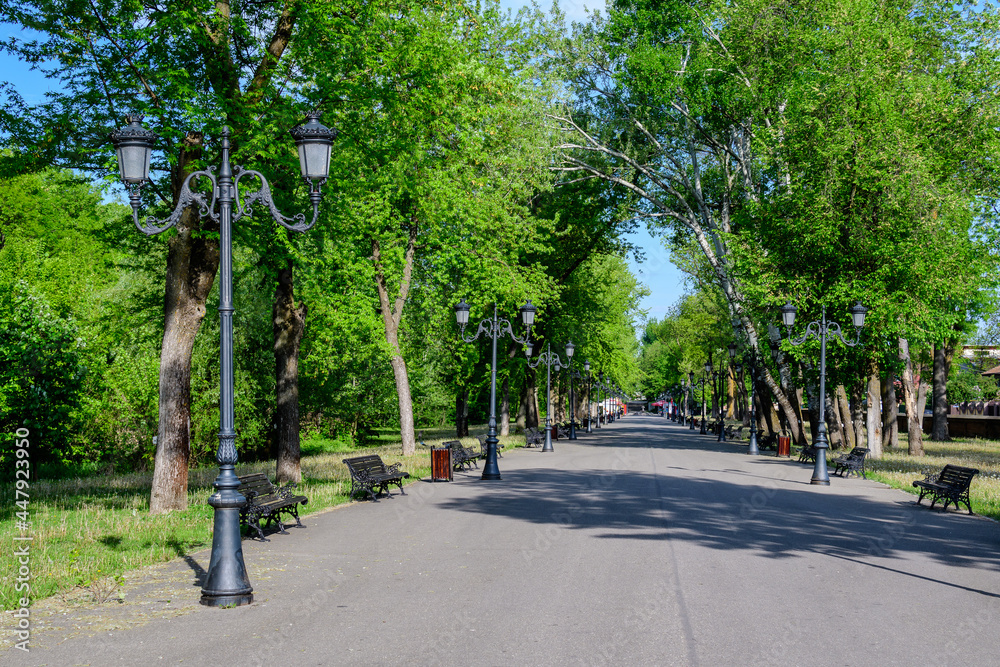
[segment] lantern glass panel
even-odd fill
[[[533,325],[536,312],[536,309],[529,299],[520,309],[523,326],[529,327]]]
[[[117,154],[121,179],[128,183],[141,183],[147,181],[149,174],[151,151],[151,146],[136,143],[124,142],[117,147]]]
[[[303,141],[297,145],[300,162],[300,169],[302,177],[314,180],[324,180],[328,177],[332,148],[332,143],[322,141]]]
[[[854,326],[859,329],[863,327],[867,310],[859,301],[851,310],[853,322]]]
[[[781,309],[782,319],[785,326],[790,328],[794,323],[797,311],[796,307],[789,302],[786,303]]]

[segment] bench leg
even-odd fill
[[[258,516],[252,515],[248,517],[248,526],[256,530],[261,540],[265,542],[270,541],[265,537],[259,522],[260,517]]]

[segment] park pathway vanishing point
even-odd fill
[[[865,480],[833,478],[830,487],[810,486],[811,467],[766,456],[749,458],[739,443],[721,443],[655,416],[629,416],[573,443],[557,440],[554,453],[518,449],[500,460],[503,481],[483,483],[476,472],[456,474],[455,483],[418,482],[407,487],[407,496],[361,503],[304,519],[308,527],[273,536],[268,544],[244,541],[246,562],[255,591],[255,604],[237,609],[192,608],[181,616],[151,620],[140,627],[66,639],[45,632],[32,641],[31,654],[9,650],[0,655],[1,665],[147,665],[151,664],[372,665],[995,665],[1000,659],[1000,562],[995,521],[915,506],[913,496]],[[206,550],[187,560],[191,601],[199,598],[198,571],[209,558]]]

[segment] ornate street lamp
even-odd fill
[[[575,412],[575,398],[573,382],[574,377],[578,378],[582,377],[578,371],[574,371],[572,367],[572,359],[575,347],[571,341],[566,345],[566,353],[568,361],[568,370],[570,394],[570,426],[569,439],[573,440],[577,439],[576,433]]]
[[[820,320],[809,323],[803,336],[797,339],[792,339],[791,328],[794,324],[797,309],[789,302],[780,308],[783,323],[787,330],[790,343],[796,346],[804,344],[809,338],[817,338],[820,342],[819,421],[816,440],[813,446],[817,451],[815,466],[811,484],[818,485],[829,485],[826,456],[828,445],[825,417],[826,342],[829,335],[840,339],[842,343],[850,347],[856,346],[860,340],[860,332],[863,326],[867,310],[860,302],[850,309],[853,325],[856,331],[856,337],[852,343],[844,338],[840,324],[826,319],[826,306],[822,305],[822,315]]]
[[[759,359],[755,350],[752,348],[744,351],[742,357],[749,372],[751,381],[749,398],[750,408],[750,437],[747,455],[757,455],[759,454],[755,416],[755,391],[761,360]],[[742,375],[743,364],[736,365],[738,375]]]
[[[128,125],[113,132],[110,138],[115,147],[121,178],[128,192],[135,226],[146,235],[158,234],[175,225],[187,207],[197,206],[201,214],[219,222],[220,399],[220,426],[217,456],[220,472],[214,483],[216,491],[207,501],[214,509],[213,541],[209,568],[202,589],[201,604],[209,606],[237,606],[250,604],[254,598],[242,555],[239,514],[247,499],[238,491],[240,484],[233,468],[238,459],[234,423],[232,260],[232,224],[253,213],[252,206],[259,201],[271,214],[273,219],[289,230],[302,232],[311,228],[317,220],[322,184],[328,179],[330,154],[335,132],[319,123],[320,113],[310,112],[307,123],[290,130],[300,153],[301,175],[309,187],[313,214],[311,222],[306,225],[304,213],[286,218],[275,207],[268,182],[261,173],[230,164],[230,129],[223,126],[221,133],[221,163],[217,171],[213,168],[191,173],[183,182],[178,202],[170,216],[162,220],[149,217],[140,222],[140,190],[148,180],[152,148],[156,135],[142,126],[143,115],[128,114]],[[260,188],[241,198],[240,183],[244,178],[257,180]],[[210,195],[191,189],[198,179],[206,179],[212,186]]]
[[[545,364],[547,371],[546,414],[545,425],[545,434],[542,452],[554,452],[551,436],[552,414],[551,387],[551,372],[553,365],[557,371],[568,364],[563,363],[556,353],[551,352],[551,346],[547,343],[545,352],[540,353],[536,361],[532,364],[531,359],[533,344],[529,341],[526,346],[525,353],[530,368],[536,368],[541,364]],[[567,358],[572,358],[573,343],[569,342],[566,347]]]
[[[700,434],[707,434],[707,406],[706,389],[713,371],[713,367],[711,361],[711,351],[709,354],[709,358],[704,367],[704,373],[703,380],[701,384],[702,394],[702,416],[701,421]]]
[[[497,339],[506,334],[518,344],[529,344],[530,329],[534,321],[536,309],[529,299],[520,309],[521,319],[526,331],[523,339],[516,337],[509,321],[498,317],[496,304],[494,308],[494,317],[480,320],[476,333],[467,339],[464,328],[468,325],[471,306],[462,299],[454,308],[456,320],[460,327],[460,336],[464,342],[471,343],[478,339],[481,333],[491,337],[492,345],[490,411],[486,443],[487,447],[487,455],[481,480],[501,480],[497,459],[496,386],[497,360]]]

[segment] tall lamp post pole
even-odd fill
[[[706,390],[709,384],[709,379],[712,373],[711,353],[710,352],[708,362],[706,362],[704,369],[704,374],[701,388],[702,390],[702,408],[700,434],[707,434],[707,403]]]
[[[591,368],[589,360],[584,360],[584,371],[587,382],[587,423],[585,433],[593,433],[592,400],[592,377],[590,371]]]
[[[856,339],[852,342],[844,338],[840,324],[826,319],[826,305],[822,306],[821,320],[810,322],[807,326],[806,331],[799,339],[793,339],[791,333],[797,310],[789,301],[781,309],[782,319],[788,333],[790,343],[796,346],[804,344],[809,338],[817,338],[820,342],[819,419],[816,441],[813,446],[817,449],[815,465],[811,485],[829,485],[826,456],[828,445],[825,416],[826,345],[828,336],[833,335],[850,348],[859,344],[861,331],[867,310],[860,302],[850,309],[853,324],[856,331]]]
[[[597,428],[602,428],[604,406],[602,400],[602,391],[604,388],[604,375],[603,371],[599,371],[597,375],[598,376],[598,380],[596,384],[597,390],[597,411],[596,409]]]
[[[529,368],[536,368],[541,364],[545,364],[547,371],[546,413],[544,442],[542,452],[554,452],[551,436],[552,414],[551,387],[551,370],[554,365],[557,371],[565,365],[556,353],[551,352],[551,345],[547,343],[545,352],[540,353],[535,362],[530,362],[533,349],[533,345],[529,340],[526,345],[525,351]],[[566,354],[568,358],[572,357],[574,345],[570,342],[566,347]]]
[[[576,431],[575,412],[575,398],[573,381],[574,377],[579,378],[583,377],[578,371],[574,371],[572,366],[574,346],[570,340],[566,347],[566,352],[569,364],[568,369],[570,396],[570,425],[569,440],[573,440],[577,439]]]
[[[695,389],[696,385],[693,371],[689,371],[688,376],[689,397],[688,404],[688,422],[689,430],[694,430],[694,418],[697,400],[695,396]]]
[[[460,336],[464,342],[471,343],[478,339],[481,334],[485,334],[492,339],[490,411],[486,443],[487,447],[487,456],[481,478],[483,480],[501,480],[497,457],[496,385],[497,363],[497,339],[506,334],[518,344],[528,344],[531,327],[534,321],[536,310],[529,299],[520,309],[521,318],[526,331],[523,339],[516,337],[509,321],[498,317],[496,304],[492,318],[485,318],[479,322],[476,333],[470,337],[466,337],[465,328],[468,323],[471,307],[462,299],[454,308],[457,322],[461,328]]]
[[[253,593],[242,554],[239,514],[247,499],[238,491],[240,482],[234,471],[238,457],[234,424],[232,257],[232,224],[253,213],[252,207],[258,202],[270,212],[273,219],[289,230],[303,232],[311,228],[317,220],[322,186],[328,178],[334,132],[319,123],[320,113],[307,113],[308,122],[290,130],[299,152],[301,175],[309,187],[309,197],[313,212],[312,219],[307,225],[304,213],[287,218],[275,208],[269,184],[261,173],[230,164],[230,129],[223,126],[221,133],[221,163],[217,172],[212,168],[191,173],[182,185],[178,203],[169,217],[160,220],[150,217],[140,221],[141,189],[149,179],[151,152],[156,135],[142,126],[143,115],[129,114],[128,125],[113,132],[110,138],[115,147],[121,178],[127,188],[135,226],[146,235],[158,234],[176,225],[185,209],[197,206],[200,213],[219,223],[220,401],[220,427],[217,460],[221,469],[214,483],[216,491],[207,501],[214,509],[213,541],[209,567],[202,589],[201,604],[208,606],[239,606],[253,603]],[[260,188],[241,198],[240,183],[244,178],[257,180]],[[204,179],[212,185],[211,195],[193,189],[198,179]]]

